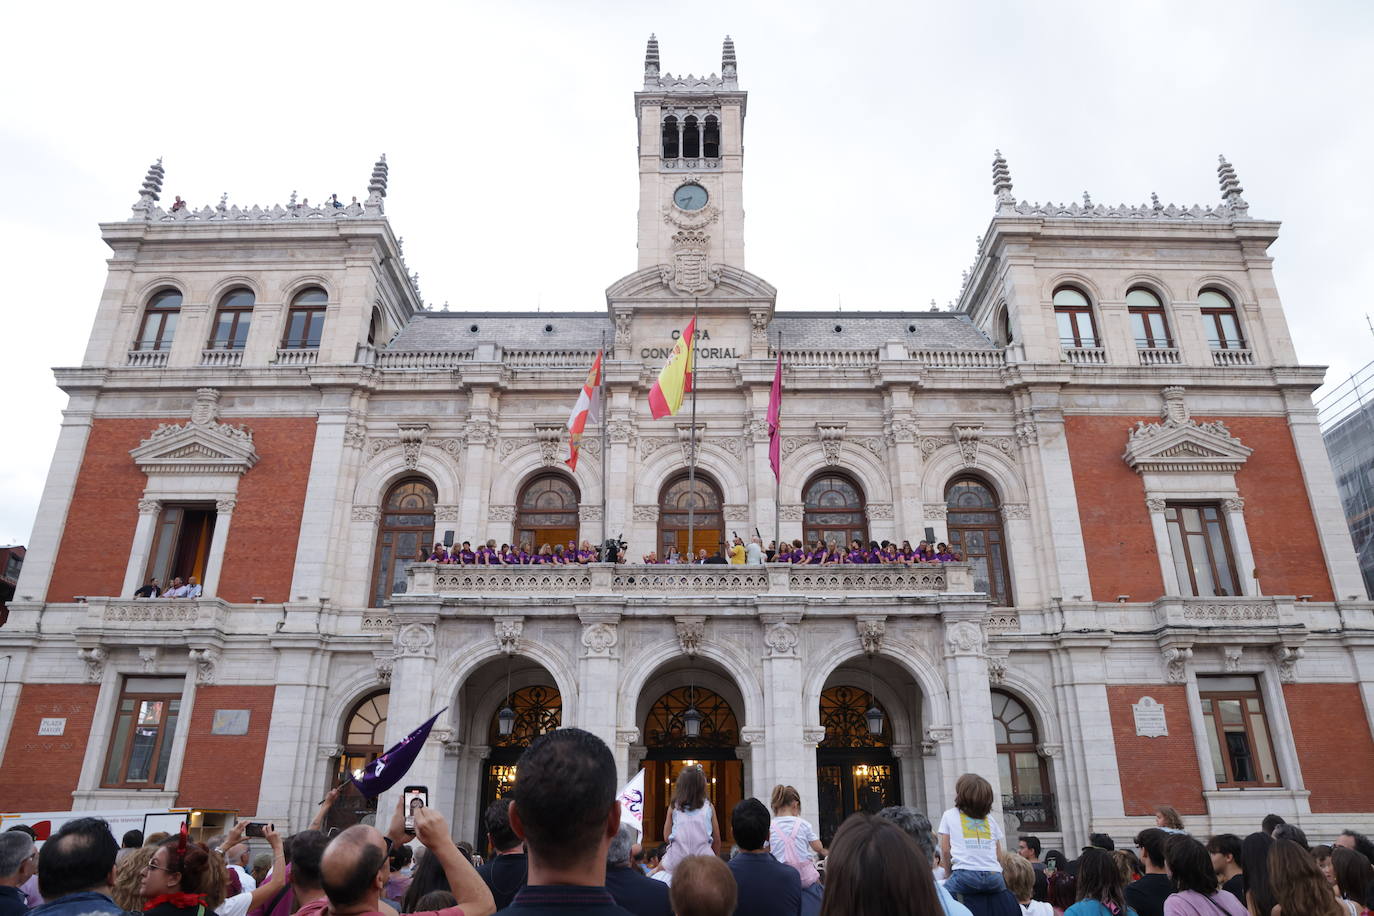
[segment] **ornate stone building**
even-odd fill
[[[379,160],[361,205],[161,208],[162,165],[152,167],[130,218],[100,226],[114,256],[83,364],[55,371],[70,402],[0,652],[12,656],[0,686],[1,808],[30,810],[175,804],[224,807],[299,826],[330,783],[447,706],[412,775],[469,839],[531,736],[561,724],[589,728],[610,743],[627,778],[642,764],[650,775],[649,833],[660,829],[666,788],[686,760],[706,766],[718,806],[791,782],[826,836],[849,811],[902,801],[938,814],[962,771],[981,771],[1000,786],[1002,810],[1052,843],[1077,849],[1091,829],[1129,836],[1163,803],[1180,808],[1194,832],[1251,830],[1272,810],[1323,835],[1374,811],[1374,624],[1310,401],[1323,370],[1298,364],[1267,256],[1279,224],[1252,217],[1232,167],[1221,162],[1221,202],[1209,207],[1026,204],[1015,199],[1006,161],[993,161],[994,213],[953,312],[776,312],[774,287],[744,268],[744,103],[728,39],[719,77],[664,74],[652,38],[636,100],[640,183],[638,270],[609,285],[604,313],[428,312],[384,211],[388,166]],[[930,567],[454,567],[414,561],[432,540],[563,542],[624,534],[634,555],[686,545],[689,503],[697,546],[758,530],[793,538],[949,540],[968,562]],[[699,307],[698,484],[686,483],[690,419],[650,420],[645,395],[674,335]],[[602,341],[607,349],[606,436],[588,435],[575,474],[561,463],[568,409]],[[768,463],[765,414],[779,340],[786,374],[779,498]],[[133,599],[142,581],[196,574],[205,591],[199,599]]]

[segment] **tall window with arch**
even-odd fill
[[[743,765],[736,750],[741,741],[738,718],[727,697],[705,686],[691,684],[666,690],[647,710],[641,731],[646,750],[645,779],[644,837],[668,839],[663,834],[667,811],[679,776],[686,767],[700,767],[705,778],[707,798],[716,810],[723,845],[728,847],[732,838],[729,813],[744,796]],[[692,736],[687,720],[691,709],[697,714],[696,735]]]
[[[153,295],[145,310],[138,337],[134,348],[141,351],[170,349],[174,336],[182,301],[181,293],[172,289],[163,289]]]
[[[717,158],[721,155],[720,148],[720,129],[718,116],[708,114],[703,121],[702,148],[702,155],[706,158]]]
[[[327,297],[325,291],[317,287],[310,287],[295,295],[288,313],[287,325],[282,345],[286,349],[317,349],[320,345],[326,315]]]
[[[663,120],[662,135],[662,159],[678,159],[680,155],[680,133],[679,122],[676,116],[670,115]]]
[[[803,491],[804,516],[803,521],[803,536],[808,544],[819,540],[827,542],[832,541],[843,548],[856,539],[867,546],[869,535],[862,490],[847,474],[831,471],[824,471],[812,477]]]
[[[384,503],[376,542],[374,572],[371,596],[371,607],[383,607],[390,595],[406,592],[406,571],[411,564],[428,556],[429,540],[434,533],[436,492],[434,485],[425,478],[413,477],[401,480],[390,489]]]
[[[529,544],[531,550],[537,551],[545,544],[552,546],[577,540],[579,526],[579,492],[574,482],[564,475],[556,472],[540,474],[529,480],[521,490],[517,505],[515,540],[518,544]]]
[[[1072,287],[1062,287],[1055,292],[1053,298],[1054,309],[1061,345],[1065,348],[1095,348],[1100,345],[1091,304],[1082,292]]]
[[[389,690],[377,690],[364,696],[354,704],[345,718],[341,738],[341,754],[330,762],[329,783],[332,787],[347,783],[351,774],[355,775],[384,752],[389,700]],[[377,799],[367,799],[353,788],[345,789],[331,816],[338,816],[339,822],[330,826],[345,827],[376,811]]]
[[[701,138],[698,118],[692,114],[684,117],[682,139],[682,157],[687,158],[696,158],[700,156]]]
[[[892,751],[893,738],[891,717],[869,690],[844,684],[832,684],[823,690],[820,699],[819,722],[825,729],[825,736],[816,749],[819,830],[822,841],[828,844],[841,823],[855,812],[875,813],[885,807],[901,804],[901,790],[897,758]],[[869,717],[873,709],[881,714],[881,726],[875,734]]]
[[[961,559],[973,566],[974,590],[988,593],[990,602],[995,605],[1010,605],[1013,601],[1005,545],[1005,539],[998,499],[992,488],[979,478],[966,476],[951,481],[946,492],[948,538],[950,546],[957,550]]]
[[[702,550],[709,556],[721,549],[725,538],[722,494],[715,482],[697,470],[693,486],[685,472],[670,479],[660,492],[659,541],[661,554],[667,555],[673,548],[685,556],[688,551],[689,516],[690,523],[692,551],[699,555]]]
[[[1127,292],[1126,300],[1135,342],[1137,349],[1166,349],[1174,347],[1174,341],[1170,333],[1164,307],[1159,298],[1151,291],[1140,287]]]
[[[1007,692],[995,690],[991,693],[995,737],[1004,811],[1017,814],[1026,829],[1048,830],[1057,829],[1057,815],[1045,761],[1039,752],[1039,736],[1034,718],[1024,704]]]
[[[517,771],[517,760],[534,739],[561,726],[562,704],[560,691],[553,685],[531,685],[514,690],[493,713],[489,722],[486,743],[490,750],[484,762],[484,774],[479,818],[492,801],[507,796],[512,790]],[[502,734],[500,712],[507,707],[515,714],[508,733]]]
[[[1204,290],[1199,295],[1199,302],[1205,330],[1212,350],[1246,349],[1247,345],[1241,328],[1236,308],[1228,296],[1216,290]]]
[[[251,321],[255,298],[251,290],[240,288],[229,292],[220,300],[210,338],[207,344],[207,349],[241,350],[245,348]]]

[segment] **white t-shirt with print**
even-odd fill
[[[994,872],[1000,873],[1002,869],[997,859],[997,845],[1005,842],[1005,835],[1000,824],[990,816],[979,819],[970,818],[954,807],[943,813],[937,832],[949,837],[951,863],[946,863],[951,871],[960,870]]]

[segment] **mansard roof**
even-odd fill
[[[593,349],[613,339],[613,325],[605,312],[521,312],[475,311],[467,312],[428,312],[416,314],[385,348],[392,351],[433,350],[465,350],[488,344],[517,349]],[[769,327],[774,337],[781,331],[785,348],[873,349],[890,340],[902,340],[911,349],[992,349],[996,347],[965,314],[944,312],[850,311],[801,312],[776,312]]]

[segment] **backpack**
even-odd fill
[[[796,844],[796,835],[800,821],[793,821],[791,832],[785,832],[786,828],[779,824],[779,831],[785,838],[784,851],[784,863],[796,870],[799,874],[802,888],[810,887],[819,880],[819,874],[810,855],[800,856],[797,851]]]

